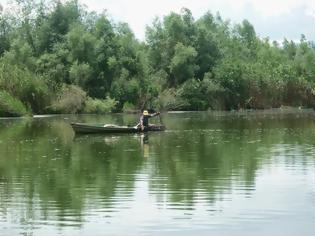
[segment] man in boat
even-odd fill
[[[158,112],[150,114],[149,113],[147,110],[144,110],[142,113],[141,118],[140,116],[140,121],[139,125],[142,131],[146,128],[149,127],[149,118],[151,118],[159,115],[161,113],[159,112]]]

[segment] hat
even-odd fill
[[[143,113],[143,115],[149,115],[148,111],[146,110],[144,110]]]

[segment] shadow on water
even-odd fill
[[[203,202],[210,211],[215,210],[215,204],[230,196],[235,188],[248,197],[255,191],[257,174],[271,163],[274,156],[279,155],[277,147],[287,145],[294,149],[298,146],[302,156],[314,155],[314,129],[313,114],[257,115],[224,115],[209,113],[184,113],[182,114],[167,114],[163,118],[168,130],[160,133],[111,135],[93,135],[75,136],[69,124],[68,120],[96,123],[110,123],[123,124],[136,122],[137,117],[132,115],[126,117],[121,115],[107,117],[89,116],[70,117],[67,121],[60,117],[0,121],[0,204],[1,220],[9,220],[14,214],[14,208],[18,207],[19,215],[24,215],[15,220],[21,225],[55,222],[62,228],[66,224],[80,226],[84,225],[86,212],[100,211],[105,212],[108,217],[114,217],[115,212],[122,210],[125,202],[137,201],[135,194],[137,183],[145,181],[148,183],[148,194],[154,198],[156,206],[169,209],[193,211],[198,203]],[[284,149],[282,155],[286,156],[288,166],[293,160],[289,149]],[[307,168],[308,160],[301,164]]]

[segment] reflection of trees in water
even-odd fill
[[[171,204],[175,202],[180,202],[192,206],[197,196],[201,191],[208,196],[207,199],[211,202],[215,201],[222,194],[231,190],[236,175],[245,185],[253,187],[255,179],[255,174],[258,168],[258,160],[254,157],[257,153],[255,147],[245,150],[240,149],[242,146],[240,142],[226,143],[224,138],[219,134],[207,134],[189,132],[185,135],[181,134],[172,134],[168,135],[164,138],[162,143],[168,144],[157,156],[155,171],[152,175],[151,188],[156,194],[163,193],[167,195],[166,198],[159,196],[159,199],[164,199]],[[164,183],[158,183],[161,179]]]
[[[88,185],[94,184],[98,191],[98,192],[105,200],[114,197],[116,188],[119,184],[120,191],[128,191],[133,188],[136,172],[139,171],[143,159],[139,158],[140,149],[138,141],[127,136],[122,136],[118,138],[114,136],[112,141],[107,137],[100,137],[90,140],[90,136],[85,138],[84,145],[80,142],[75,142],[72,148],[72,157],[78,166],[78,174],[84,175],[88,178],[83,180],[88,181]]]
[[[192,206],[201,193],[210,203],[214,203],[225,194],[230,192],[234,188],[242,189],[245,194],[250,194],[255,188],[255,179],[258,171],[265,165],[270,163],[268,159],[273,158],[269,153],[276,143],[287,143],[304,145],[312,140],[314,124],[307,117],[293,115],[291,116],[249,117],[225,117],[221,119],[214,119],[210,117],[191,116],[182,120],[181,125],[177,124],[177,130],[167,133],[160,139],[149,138],[151,148],[157,143],[164,148],[155,151],[159,153],[155,156],[158,160],[154,161],[154,170],[151,175],[150,188],[152,193],[157,196],[157,200],[167,204],[182,203],[187,206]]]
[[[112,139],[108,137],[92,137],[86,136],[73,141],[73,133],[65,122],[46,121],[23,122],[12,124],[6,128],[3,125],[4,132],[0,134],[0,173],[1,195],[4,199],[0,204],[2,212],[7,212],[15,204],[11,201],[19,201],[27,206],[26,211],[35,213],[39,208],[34,202],[40,202],[40,218],[47,219],[57,218],[58,221],[69,220],[69,214],[80,223],[83,209],[88,205],[96,207],[111,207],[115,202],[110,200],[115,197],[118,187],[120,194],[132,195],[135,181],[135,174],[140,169],[143,159],[141,158],[139,140],[125,136]],[[12,143],[15,148],[8,148]],[[17,183],[22,188],[16,188]]]
[[[5,216],[16,200],[25,203],[29,218],[52,219],[62,221],[71,215],[76,221],[82,222],[84,208],[116,208],[120,198],[131,199],[137,179],[137,174],[145,168],[150,168],[149,177],[150,191],[156,198],[158,203],[181,204],[188,207],[193,206],[201,193],[211,205],[239,184],[249,193],[255,188],[255,180],[257,173],[268,161],[270,151],[276,143],[312,144],[314,135],[314,124],[300,118],[294,119],[263,118],[259,119],[240,119],[230,118],[206,120],[210,117],[194,116],[186,118],[166,116],[164,121],[168,127],[173,127],[172,121],[176,129],[160,133],[152,133],[143,136],[124,135],[80,136],[73,139],[73,132],[67,123],[58,119],[46,120],[24,120],[5,122],[0,122],[1,131],[0,136],[0,210]]]

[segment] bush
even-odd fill
[[[0,116],[8,116],[17,117],[22,116],[28,114],[28,112],[26,108],[22,102],[17,99],[13,97],[8,93],[4,91],[0,91]]]
[[[163,91],[153,102],[153,107],[158,110],[181,110],[186,107],[188,106],[187,102],[185,101],[176,94],[175,90],[171,89],[170,89]]]
[[[49,103],[50,99],[50,91],[47,86],[45,77],[33,73],[27,69],[23,69],[16,65],[10,65],[6,60],[0,60],[0,89],[6,91],[14,97],[23,102],[26,106],[31,108],[33,112],[38,113],[43,112],[45,108]]]
[[[108,97],[105,99],[104,100],[100,99],[93,99],[89,97],[86,101],[85,104],[84,110],[83,111],[84,113],[97,114],[101,114],[108,113],[114,110],[115,109],[118,102],[115,100]]]
[[[125,112],[127,113],[129,112],[133,112],[137,110],[135,105],[127,101],[128,102],[125,102],[122,109],[124,113]]]
[[[190,79],[183,83],[183,84],[179,89],[177,92],[180,97],[184,100],[186,105],[183,109],[186,110],[203,110],[207,109],[207,102],[205,98],[205,95],[202,90],[201,83],[199,80],[194,79]]]
[[[137,103],[138,100],[140,96],[141,88],[140,83],[137,79],[133,78],[134,79],[128,80],[118,79],[112,83],[110,94],[112,95],[112,97],[119,101],[119,110],[122,109],[123,104],[127,101],[133,103]]]
[[[216,110],[221,110],[225,108],[224,101],[224,93],[225,91],[223,87],[222,87],[216,82],[212,79],[212,77],[211,73],[206,73],[203,80],[200,82],[200,86],[204,99],[207,103],[206,107],[209,109]]]
[[[69,73],[70,81],[74,84],[81,87],[82,88],[86,88],[86,85],[89,80],[90,79],[93,72],[93,71],[90,65],[85,63],[79,64],[77,60],[71,67]]]
[[[56,113],[78,113],[82,111],[87,98],[86,93],[80,88],[76,86],[72,85],[63,85],[63,86],[58,97],[57,98],[52,104],[50,108],[50,111]]]

